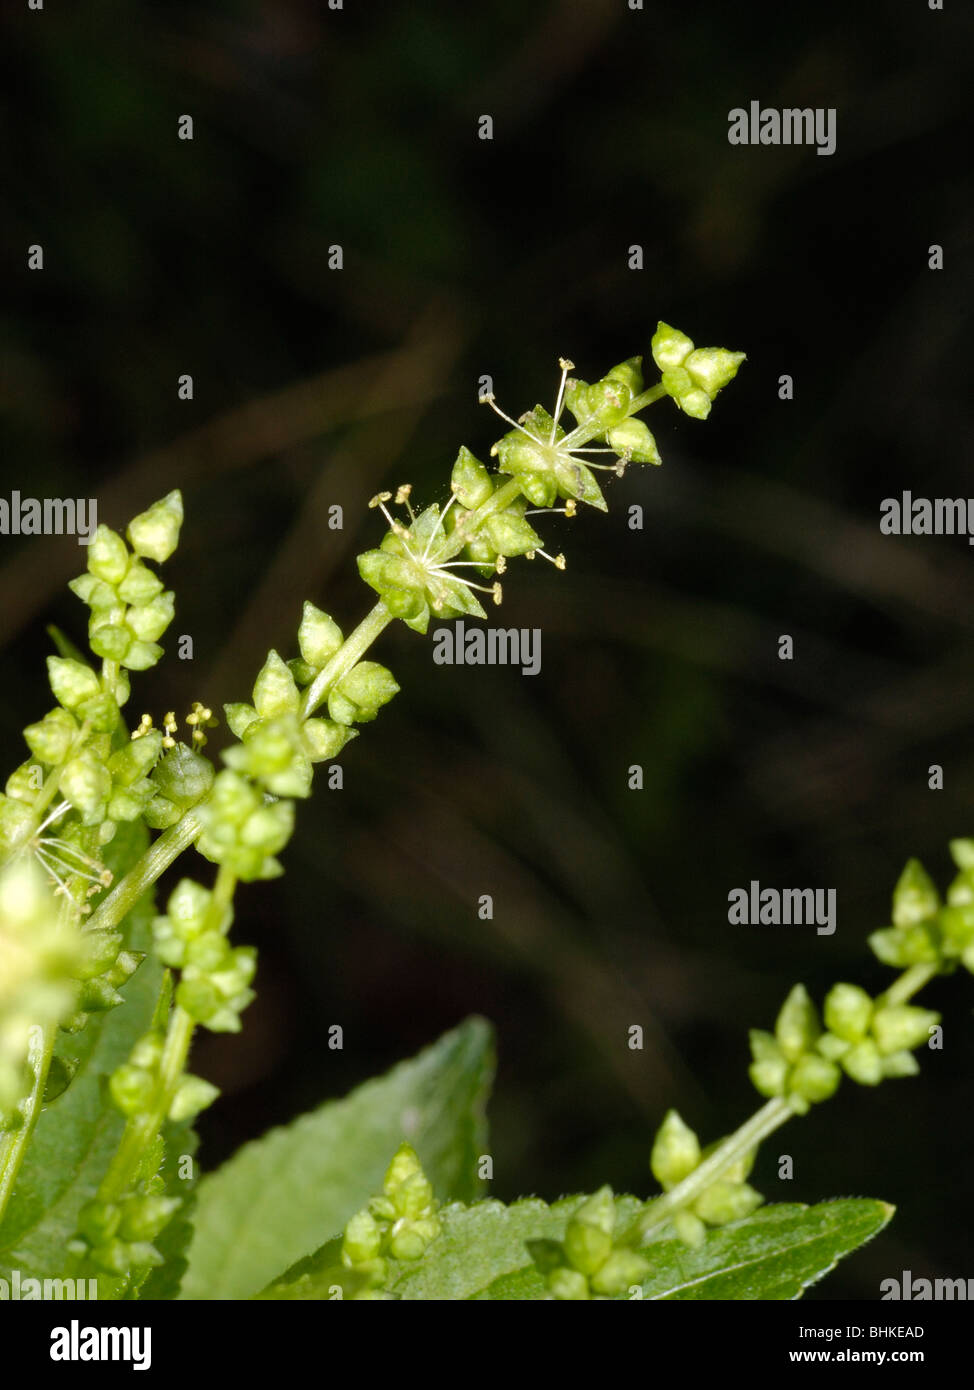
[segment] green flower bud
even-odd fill
[[[386,1171],[383,1182],[383,1192],[390,1197],[396,1190],[416,1177],[424,1177],[422,1166],[415,1149],[404,1140],[399,1146]]]
[[[605,429],[619,424],[625,419],[633,394],[627,383],[619,378],[605,378],[590,386],[588,392],[588,401],[592,418]]]
[[[163,734],[158,730],[153,729],[136,739],[132,740],[111,756],[108,762],[108,768],[114,784],[119,786],[130,787],[144,778],[152,771],[163,751]]]
[[[168,1112],[168,1118],[174,1122],[180,1122],[192,1118],[213,1103],[220,1094],[219,1088],[199,1077],[192,1075],[185,1075],[179,1084]]]
[[[642,356],[635,356],[611,368],[605,375],[604,380],[615,380],[624,384],[633,398],[638,395],[644,390],[644,382],[642,368]]]
[[[276,651],[271,650],[256,680],[253,691],[253,702],[260,717],[266,719],[289,713],[296,714],[300,708],[300,694],[291,672]]]
[[[867,939],[869,947],[882,963],[898,969],[905,968],[910,962],[906,961],[904,933],[895,928],[891,927],[874,931]]]
[[[129,1057],[129,1062],[133,1065],[149,1071],[157,1070],[163,1056],[165,1043],[164,1036],[160,1031],[151,1031],[138,1040],[133,1047]]]
[[[352,738],[357,737],[357,731],[323,718],[313,718],[305,721],[302,726],[302,733],[305,749],[312,763],[316,763],[335,757]]]
[[[903,1050],[884,1055],[881,1059],[882,1073],[884,1078],[900,1078],[919,1074],[920,1068],[915,1058],[911,1052]]]
[[[683,1209],[676,1212],[673,1218],[674,1228],[678,1236],[684,1243],[693,1248],[697,1248],[702,1245],[706,1237],[706,1227],[703,1221],[691,1211]]]
[[[145,643],[155,643],[172,621],[174,614],[174,591],[165,591],[143,605],[129,609],[126,616],[126,623],[136,638]]]
[[[470,510],[478,508],[492,496],[494,490],[492,478],[485,466],[465,447],[461,446],[451,474],[451,487],[461,505]]]
[[[824,1021],[827,1028],[841,1039],[851,1042],[860,1041],[868,1032],[874,1003],[866,991],[857,986],[848,984],[836,984],[825,999],[824,1009]]]
[[[232,703],[223,705],[226,722],[231,731],[237,739],[242,739],[246,731],[259,717],[253,706],[245,703]]]
[[[52,691],[59,703],[67,709],[74,709],[84,701],[100,694],[101,689],[97,676],[90,668],[73,659],[50,656],[47,659],[48,676]]]
[[[692,340],[684,334],[660,320],[651,342],[651,349],[654,361],[662,373],[681,367],[694,347]]]
[[[60,792],[82,815],[87,825],[97,820],[112,790],[112,779],[107,767],[101,763],[90,749],[84,749],[65,765],[60,774],[58,782]]]
[[[130,556],[124,540],[120,535],[105,525],[99,524],[88,547],[87,568],[93,576],[111,585],[118,585],[124,578],[129,566]]]
[[[5,784],[5,791],[7,796],[31,806],[38,796],[43,779],[43,771],[40,765],[28,760],[12,773]]]
[[[676,1185],[691,1173],[701,1162],[701,1150],[697,1136],[685,1123],[676,1110],[671,1109],[666,1115],[656,1135],[650,1159],[651,1172],[665,1190]]]
[[[368,722],[374,719],[383,705],[393,698],[400,688],[391,673],[384,667],[374,662],[359,662],[337,685],[329,695],[328,702],[329,715],[335,722],[346,725],[356,722]]]
[[[182,494],[176,489],[131,521],[127,530],[128,540],[138,555],[160,562],[167,560],[176,549],[183,517]]]
[[[79,1232],[93,1245],[99,1245],[111,1239],[118,1228],[122,1214],[121,1209],[117,1204],[91,1200],[82,1207],[78,1215],[77,1223]]]
[[[156,643],[133,640],[128,647],[125,656],[121,659],[121,663],[127,670],[142,671],[149,669],[156,664],[163,654],[163,648]]]
[[[154,1075],[144,1069],[127,1064],[123,1064],[112,1073],[109,1082],[110,1093],[118,1109],[126,1116],[132,1116],[148,1108],[156,1083]]]
[[[24,738],[32,754],[42,762],[51,766],[59,764],[66,759],[78,731],[78,724],[67,710],[57,706],[39,722],[28,726],[24,731]]]
[[[574,459],[570,462],[560,460],[555,466],[554,472],[559,494],[565,498],[574,498],[603,511],[607,511],[607,504],[591,470],[583,464]]]
[[[124,1240],[139,1242],[151,1241],[162,1231],[182,1204],[180,1199],[161,1195],[142,1195],[129,1198],[124,1204],[118,1233]]]
[[[311,666],[301,657],[287,659],[286,663],[299,687],[305,687],[313,681],[317,673],[315,668]]]
[[[171,893],[167,903],[167,914],[183,940],[192,940],[201,933],[205,924],[212,899],[212,893],[191,879],[183,878]],[[216,924],[219,930],[225,930],[232,918],[232,910],[227,908],[222,923]]]
[[[737,1183],[725,1180],[718,1180],[701,1195],[693,1205],[693,1212],[708,1225],[718,1226],[747,1217],[762,1203],[763,1197],[746,1183]]]
[[[151,780],[155,791],[181,810],[186,810],[200,801],[213,785],[215,776],[213,766],[207,758],[183,744],[178,744],[160,760],[153,773]]]
[[[77,719],[88,723],[95,732],[112,733],[118,724],[119,704],[112,694],[104,692],[81,702],[75,709],[74,713]],[[130,646],[126,661],[131,653]]]
[[[573,1268],[587,1275],[592,1275],[604,1265],[612,1250],[612,1235],[615,1217],[611,1188],[603,1187],[583,1204],[568,1222],[564,1244],[565,1253]]]
[[[920,862],[910,858],[894,888],[892,917],[894,926],[903,928],[925,921],[936,914],[941,905],[939,895],[932,881]]]
[[[344,639],[340,628],[328,614],[306,601],[298,631],[298,639],[302,658],[313,670],[320,670],[341,647]]]
[[[676,403],[682,411],[691,417],[702,420],[708,418],[711,410],[711,399],[703,389],[694,388],[675,397]]]
[[[866,1039],[850,1048],[842,1057],[841,1064],[847,1075],[859,1084],[866,1085],[877,1085],[883,1078],[882,1059],[876,1044],[872,1039]]]
[[[127,604],[139,607],[149,604],[163,589],[163,584],[156,574],[138,560],[133,560],[125,577],[118,586],[118,598]]]
[[[80,952],[75,974],[79,980],[88,980],[101,975],[115,963],[122,945],[123,938],[121,933],[113,930],[82,931],[80,938]]]
[[[96,613],[89,628],[89,645],[93,653],[102,659],[119,662],[126,656],[133,642],[133,636],[129,629],[118,620],[101,621]]]
[[[974,870],[974,839],[968,838],[959,838],[949,841],[949,850],[956,866],[961,870]]]
[[[108,984],[116,988],[122,986],[135,972],[145,957],[146,952],[130,951],[121,951],[114,964],[108,971],[104,977]]]
[[[78,996],[78,1006],[87,1013],[104,1012],[116,1007],[124,1002],[122,997],[108,980],[103,976],[85,981],[81,986]]]
[[[848,1052],[853,1043],[849,1040],[838,1036],[830,1032],[824,1032],[816,1042],[816,1049],[825,1057],[833,1061],[838,1061]]]
[[[841,1070],[833,1061],[817,1053],[811,1052],[802,1056],[795,1064],[790,1074],[788,1083],[790,1092],[811,1103],[819,1103],[834,1094],[841,1081]]]
[[[311,763],[306,753],[300,724],[296,716],[292,714],[275,718],[256,721],[249,727],[244,743],[225,751],[223,757],[228,766],[261,781],[268,791],[279,796],[307,796],[310,792],[312,777]]]
[[[872,1021],[872,1032],[881,1054],[886,1055],[905,1049],[910,1050],[929,1041],[929,1029],[939,1023],[941,1014],[911,1005],[902,1004],[877,1008]]]
[[[509,557],[519,556],[542,547],[543,541],[524,518],[508,512],[503,512],[489,517],[485,524],[484,529],[496,553]]]
[[[607,444],[621,456],[628,455],[633,461],[658,465],[662,462],[654,437],[643,421],[636,418],[629,418],[609,430],[606,435]]]
[[[381,1251],[382,1235],[380,1228],[368,1210],[364,1209],[355,1214],[349,1221],[345,1228],[342,1247],[342,1261],[348,1268],[378,1260]]]
[[[749,1035],[753,1061],[749,1069],[749,1076],[756,1089],[767,1098],[783,1096],[788,1073],[788,1064],[773,1035],[761,1030],[751,1030]]]
[[[96,578],[92,573],[86,573],[68,582],[68,588],[94,611],[121,607],[121,595],[116,587]]]
[[[718,348],[694,349],[681,364],[690,375],[696,387],[702,389],[711,400],[735,377],[740,365],[745,359],[745,354]]]
[[[592,1275],[589,1282],[592,1292],[603,1297],[616,1297],[627,1292],[634,1285],[641,1285],[651,1271],[651,1266],[648,1260],[633,1250],[621,1249],[612,1252],[598,1271]]]
[[[592,412],[589,402],[589,384],[580,378],[569,378],[566,380],[564,401],[566,406],[580,424],[589,419]]]
[[[560,1268],[553,1271],[547,1278],[547,1286],[554,1299],[564,1301],[579,1301],[588,1300],[590,1296],[588,1280],[584,1274],[575,1270],[564,1268]]]
[[[408,1224],[390,1236],[389,1250],[394,1259],[406,1261],[413,1261],[421,1258],[429,1242],[422,1233]]]
[[[813,1046],[821,1030],[816,1009],[803,985],[796,985],[789,994],[778,1016],[775,1027],[775,1037],[783,1055],[790,1062],[794,1063]]]
[[[942,909],[938,919],[942,934],[944,955],[954,958],[961,956],[965,950],[974,943],[974,905],[970,906],[952,906]]]
[[[29,840],[34,830],[35,818],[28,806],[21,801],[0,794],[0,856],[6,859]]]
[[[66,1091],[77,1072],[79,1063],[76,1059],[54,1056],[51,1061],[44,1087],[43,1096],[43,1102],[46,1106],[56,1099]]]

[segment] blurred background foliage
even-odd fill
[[[907,488],[928,497],[970,493],[969,345],[971,220],[965,136],[972,16],[885,0],[871,6],[626,5],[625,0],[484,0],[483,4],[227,0],[207,4],[92,2],[5,12],[4,494],[98,497],[100,518],[115,526],[175,484],[186,494],[184,542],[167,572],[196,655],[137,683],[133,713],[245,698],[268,645],[293,655],[301,600],[310,596],[349,628],[369,606],[353,558],[379,535],[367,497],[409,479],[419,500],[440,499],[459,443],[484,456],[498,430],[475,400],[483,372],[513,414],[553,396],[560,353],[590,379],[647,345],[660,316],[704,343],[746,350],[749,361],[703,426],[661,402],[649,415],[666,463],[611,484],[610,512],[546,527],[569,571],[515,562],[498,622],[543,629],[542,672],[433,666],[430,641],[392,629],[377,649],[403,691],[344,756],[345,784],[303,806],[282,879],[239,894],[237,938],[260,946],[259,994],[239,1038],[201,1038],[194,1064],[226,1093],[202,1124],[205,1162],[409,1054],[474,1010],[498,1025],[499,1069],[492,1124],[496,1195],[647,1187],[651,1132],[672,1104],[709,1140],[733,1128],[756,1103],[746,1077],[748,1026],[767,1026],[796,979],[820,994],[838,977],[884,987],[864,938],[888,920],[890,889],[910,853],[946,879],[946,841],[974,826],[974,587],[965,539],[881,537],[878,502]],[[968,977],[939,982],[924,1001],[945,1011],[945,1049],[922,1057],[924,1078],[842,1093],[768,1146],[755,1182],[771,1201],[867,1193],[899,1204],[894,1227],[824,1284],[818,1296],[875,1298],[885,1276],[971,1276],[973,1000]],[[70,539],[0,541],[0,744],[8,767],[23,758],[19,729],[47,707],[45,622],[83,636],[82,611],[62,586],[84,560]],[[749,104],[837,107],[837,151],[728,145],[727,110]],[[727,893],[749,883],[836,888],[839,930],[728,926]],[[26,271],[26,245],[44,245],[44,273]],[[326,1050],[328,1024],[344,1026],[345,1051]],[[477,920],[479,894],[494,895],[494,921]],[[778,1153],[794,1155],[794,1180],[778,1180]],[[794,636],[795,660],[777,660],[779,634]],[[943,244],[946,269],[927,269],[929,244]],[[195,400],[177,400],[176,380],[193,374]],[[626,527],[631,502],[645,507],[643,532]],[[182,113],[195,119],[193,143],[175,138]],[[632,1023],[645,1028],[645,1051],[626,1048]],[[778,400],[780,374],[794,376],[794,401]],[[479,115],[493,116],[494,141],[477,139]],[[627,268],[630,244],[644,246],[644,270]],[[944,765],[944,790],[927,789],[932,763]],[[645,770],[643,791],[626,786],[631,763]],[[328,246],[338,243],[345,269],[328,269]],[[336,502],[346,528],[326,528]]]

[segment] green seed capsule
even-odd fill
[[[775,1027],[775,1037],[783,1055],[790,1062],[794,1063],[813,1046],[821,1030],[816,1009],[803,985],[796,985],[790,992],[778,1016]]]
[[[881,1054],[886,1055],[903,1049],[910,1050],[929,1041],[930,1030],[941,1021],[939,1013],[914,1006],[904,1004],[885,1007],[877,1010],[872,1021],[872,1032]]]

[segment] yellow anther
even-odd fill
[[[525,558],[529,560],[534,560],[536,551],[530,550],[525,553]]]
[[[377,494],[369,501],[368,506],[371,510],[379,507],[383,503],[391,499],[393,495],[391,492],[385,491]]]
[[[498,574],[503,574],[506,572],[507,562],[505,555],[498,555],[495,564],[495,572]]]
[[[559,366],[561,370],[565,372],[575,370],[575,363],[569,359],[565,358],[559,358]]]
[[[496,606],[501,606],[503,596],[502,585],[498,582],[495,583],[492,587],[492,593],[493,601]]]
[[[152,716],[147,713],[143,713],[140,723],[136,729],[131,733],[131,739],[134,740],[143,736],[151,730],[153,726]]]
[[[558,554],[555,558],[554,562],[556,569],[564,571],[566,568],[566,559],[564,554]]]
[[[575,499],[568,499],[565,504],[564,513],[566,517],[570,518],[576,516],[577,512],[577,507]]]
[[[397,490],[394,501],[398,505],[402,505],[408,500],[411,494],[412,488],[412,484],[403,484]]]

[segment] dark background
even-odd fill
[[[881,989],[891,978],[866,952],[866,933],[888,921],[890,889],[909,854],[946,881],[948,838],[974,832],[974,587],[966,538],[889,538],[877,529],[882,497],[967,495],[970,477],[968,87],[972,21],[962,6],[697,4],[629,10],[623,0],[463,4],[228,0],[209,4],[99,2],[9,8],[3,22],[5,151],[4,494],[98,497],[99,519],[115,526],[177,484],[188,509],[181,547],[166,574],[179,599],[166,662],[134,686],[132,714],[244,698],[270,644],[292,656],[302,598],[311,597],[350,628],[370,605],[353,560],[380,535],[368,496],[409,479],[419,500],[442,500],[459,443],[484,456],[498,432],[475,396],[483,372],[512,414],[553,397],[561,353],[589,380],[647,346],[658,317],[749,358],[704,425],[661,403],[648,415],[666,464],[610,481],[610,513],[547,524],[569,571],[515,562],[497,622],[543,629],[542,672],[433,666],[431,643],[397,625],[377,647],[403,692],[344,754],[345,786],[303,804],[282,879],[239,892],[236,936],[260,946],[259,995],[238,1038],[201,1037],[193,1064],[226,1093],[201,1124],[204,1163],[410,1054],[474,1010],[496,1022],[500,1062],[491,1119],[496,1196],[556,1195],[602,1183],[646,1193],[652,1131],[672,1104],[709,1140],[735,1127],[756,1105],[746,1074],[748,1027],[767,1027],[796,979],[820,996],[838,978]],[[853,1085],[766,1145],[754,1180],[770,1201],[867,1194],[898,1204],[894,1225],[811,1295],[875,1299],[886,1276],[972,1277],[972,979],[965,972],[924,992],[945,1015],[945,1050],[922,1055],[923,1077],[865,1091]],[[24,757],[18,730],[52,704],[43,672],[47,621],[83,637],[84,610],[62,587],[85,558],[71,539],[0,540],[0,748],[9,767]],[[728,926],[726,894],[749,881],[837,889],[839,930]],[[727,110],[749,104],[837,107],[837,151],[728,145]],[[44,273],[26,271],[26,245],[44,245]],[[345,1051],[326,1050],[328,1024],[345,1027]],[[193,635],[195,660],[175,659],[177,634]],[[645,506],[645,530],[626,528],[628,503]],[[194,375],[195,400],[177,401],[177,376]],[[794,636],[795,661],[777,660],[779,634]],[[193,143],[175,138],[180,114],[194,116]],[[476,901],[493,893],[495,921],[478,921]],[[627,790],[627,768],[644,765],[645,790]],[[631,1023],[645,1028],[645,1051],[626,1048]],[[782,1152],[795,1157],[794,1181],[776,1178]],[[345,530],[326,529],[332,503],[345,507]],[[944,246],[945,270],[928,270],[930,244]],[[794,401],[778,400],[780,374],[794,376]],[[944,765],[944,790],[928,790],[930,764]],[[644,246],[644,270],[627,269],[630,244]],[[327,269],[332,243],[344,246],[344,270]],[[483,113],[494,117],[493,142],[476,138]]]

